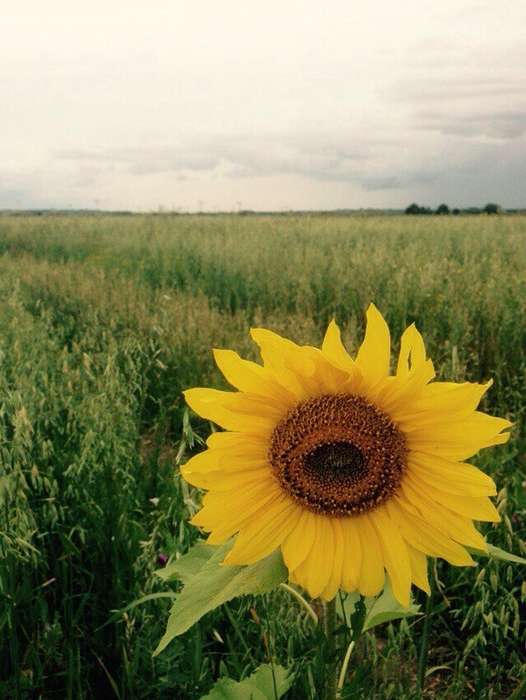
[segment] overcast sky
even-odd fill
[[[0,2],[0,207],[92,207],[146,210],[164,208],[212,210],[365,207],[403,207],[413,200],[434,206],[442,201],[461,206],[496,201],[506,206],[526,206],[526,0],[382,0],[264,0],[91,0],[86,3],[58,0]]]

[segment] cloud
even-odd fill
[[[499,110],[490,109],[479,111],[473,110],[469,113],[459,114],[452,114],[450,110],[446,111],[421,111],[417,113],[416,118],[419,128],[438,132],[443,134],[461,136],[469,138],[486,137],[507,140],[519,139],[526,134],[526,105],[521,109]]]
[[[294,206],[402,206],[407,199],[434,200],[445,192],[461,193],[465,203],[493,188],[495,198],[522,199],[516,182],[524,153],[526,110],[523,73],[526,57],[523,34],[526,4],[514,1],[501,6],[489,0],[459,2],[351,3],[338,0],[330,13],[320,3],[306,14],[298,1],[286,4],[273,0],[255,13],[235,0],[217,4],[163,2],[157,13],[136,0],[109,9],[103,0],[94,0],[82,14],[64,0],[56,0],[61,9],[51,13],[35,0],[30,0],[31,9],[14,9],[5,16],[6,31],[0,46],[0,74],[5,106],[2,115],[0,175],[12,166],[21,172],[3,185],[3,199],[60,206],[100,201],[109,206],[147,208],[175,202],[191,209],[199,199],[228,209],[237,199],[256,208],[271,208],[294,201]]]
[[[455,196],[448,183],[468,178],[472,181],[465,190],[476,194],[471,183],[481,182],[482,191],[491,196],[489,181],[493,176],[494,197],[515,189],[508,184],[507,169],[514,173],[520,169],[526,146],[519,138],[525,132],[523,112],[507,111],[454,115],[439,111],[427,111],[418,114],[418,126],[378,139],[374,130],[370,133],[365,129],[335,131],[329,134],[319,131],[258,135],[201,135],[180,143],[132,148],[108,148],[95,151],[87,150],[61,151],[56,156],[74,171],[80,164],[86,171],[124,173],[133,178],[145,178],[160,175],[169,176],[178,182],[193,181],[197,183],[204,177],[220,180],[246,181],[290,176],[314,182],[348,184],[370,193],[380,192],[419,193],[426,198],[445,191]],[[480,136],[515,140],[513,148],[507,149],[498,143],[485,142]],[[495,161],[508,164],[496,169]],[[437,132],[431,140],[427,132]]]
[[[197,171],[214,169],[219,163],[218,157],[210,155],[201,149],[195,151],[185,146],[178,147],[170,146],[154,146],[152,147],[143,147],[127,148],[119,147],[96,150],[92,149],[66,149],[57,151],[56,155],[59,160],[82,163],[107,169],[117,167],[123,167],[132,174],[139,175],[162,172]]]
[[[453,40],[451,35],[436,36],[430,41],[418,41],[408,50],[407,59],[413,58],[402,75],[393,81],[382,93],[383,98],[404,114],[409,130],[433,132],[437,135],[468,140],[478,139],[482,140],[493,139],[504,141],[521,139],[526,132],[526,96],[523,77],[517,67],[526,64],[526,48],[511,31],[507,42],[497,33],[491,35],[491,41],[482,39],[475,30],[476,26],[474,22],[468,46]],[[474,17],[488,7],[474,5],[466,17],[474,13]]]
[[[396,99],[405,100],[409,99],[415,103],[432,101],[477,99],[498,98],[503,97],[507,99],[519,97],[524,98],[524,80],[503,77],[471,75],[464,75],[460,77],[454,75],[436,77],[432,74],[425,78],[419,78],[405,81],[396,85],[391,94],[395,91]],[[451,69],[459,67],[452,64]]]
[[[330,196],[332,207],[357,206],[405,206],[410,200],[433,205],[445,200],[453,206],[464,206],[496,201],[507,207],[524,206],[523,184],[525,175],[526,140],[483,140],[445,132],[448,126],[441,123],[444,133],[419,130],[381,140],[344,131],[326,140],[322,134],[270,134],[260,140],[249,134],[236,137],[203,136],[186,144],[135,148],[115,148],[62,151],[35,169],[9,173],[0,167],[0,207],[66,207],[99,206],[109,208],[147,209],[171,202],[191,208],[187,202],[210,201],[206,193],[217,186],[226,202],[217,208],[230,209],[238,199],[250,208],[279,209],[286,200],[289,208],[321,208]]]
[[[326,135],[315,132],[302,134],[291,133],[259,135],[210,135],[191,138],[178,145],[171,144],[129,148],[109,148],[97,150],[61,150],[55,153],[59,161],[81,163],[101,168],[118,168],[137,176],[159,173],[196,174],[203,172],[217,172],[227,177],[245,178],[254,177],[268,177],[284,174],[300,175],[316,179],[332,179],[339,180],[354,179],[358,163],[364,163],[370,156],[370,145],[352,134]]]

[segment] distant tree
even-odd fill
[[[448,215],[450,214],[450,210],[448,205],[444,203],[443,203],[438,206],[436,213],[438,215]]]
[[[459,208],[455,208],[452,210],[452,214],[455,215],[459,215],[461,213]]]
[[[413,203],[407,207],[405,211],[405,214],[410,215],[416,215],[422,213],[422,209],[417,203]]]
[[[486,214],[498,214],[502,213],[502,207],[499,205],[495,203],[487,203],[483,210]]]

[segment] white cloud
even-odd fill
[[[522,0],[505,0],[501,3],[416,0],[394,3],[387,0],[358,5],[338,0],[325,3],[271,0],[261,6],[236,0],[187,2],[158,0],[153,8],[137,0],[94,0],[79,13],[78,6],[58,0],[45,4],[24,0],[4,16],[0,31],[0,206],[66,206],[100,206],[146,209],[162,204],[195,208],[198,203],[230,210],[238,200],[253,208],[360,206],[401,206],[416,198],[432,203],[449,195],[460,205],[496,198],[509,206],[525,204],[516,182],[525,152],[526,99],[522,67],[526,61],[522,35],[526,11]]]

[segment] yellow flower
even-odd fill
[[[210,533],[208,541],[217,545],[237,535],[225,564],[253,564],[280,547],[291,581],[305,588],[311,596],[331,600],[339,589],[372,597],[382,590],[387,571],[397,600],[408,606],[411,583],[429,593],[426,556],[440,557],[457,566],[474,565],[466,546],[486,551],[487,545],[471,520],[498,521],[500,517],[488,497],[496,494],[494,480],[464,461],[483,448],[508,441],[510,422],[475,410],[490,384],[435,382],[433,364],[426,356],[423,339],[413,324],[403,332],[396,373],[390,377],[390,336],[388,326],[374,304],[368,308],[365,338],[354,361],[345,350],[335,321],[329,324],[321,349],[298,345],[265,329],[253,329],[250,334],[261,350],[263,366],[240,358],[233,350],[214,350],[215,359],[226,380],[240,391],[228,392],[198,387],[184,392],[191,409],[225,429],[208,437],[208,449],[189,460],[181,472],[190,484],[209,490],[192,522]]]

